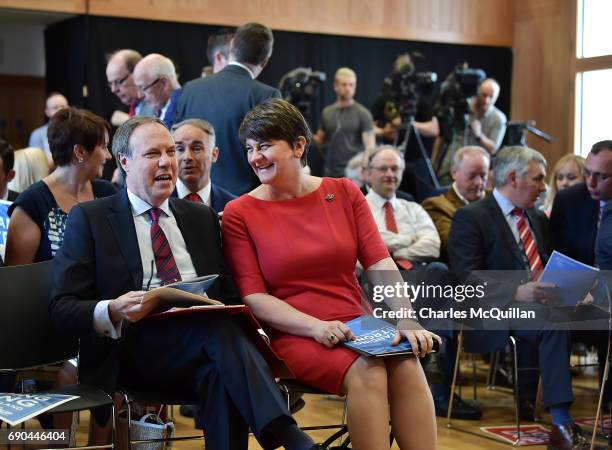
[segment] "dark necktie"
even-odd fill
[[[200,196],[196,193],[190,193],[184,197],[184,199],[192,202],[203,203],[203,202]]]
[[[174,258],[169,244],[165,234],[159,224],[159,218],[162,211],[158,208],[151,208],[149,212],[151,219],[151,226],[150,231],[153,253],[157,270],[157,274],[163,286],[177,281],[181,281],[181,277]]]
[[[385,223],[387,230],[393,233],[398,233],[398,229],[393,210],[391,203],[388,201],[384,203],[385,215]],[[413,268],[413,264],[408,260],[400,258],[394,258],[395,262],[400,269],[406,270],[410,270]]]
[[[540,256],[538,248],[533,235],[527,224],[523,210],[518,208],[514,208],[511,213],[514,216],[518,218],[517,225],[520,239],[524,252],[527,257],[529,266],[531,273],[532,280],[536,280],[542,271],[544,267]]]

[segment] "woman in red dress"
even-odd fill
[[[353,448],[359,450],[389,449],[388,424],[390,419],[400,448],[434,449],[436,445],[436,424],[432,398],[418,358],[405,356],[366,358],[338,344],[354,337],[344,322],[365,314],[361,291],[355,275],[356,261],[360,262],[373,284],[382,284],[382,277],[402,280],[381,238],[365,199],[356,186],[346,179],[319,178],[305,174],[306,151],[312,135],[303,117],[295,107],[283,100],[273,99],[254,108],[246,117],[240,128],[240,137],[246,147],[248,160],[263,185],[226,205],[222,227],[226,256],[243,299],[270,334],[273,348],[294,372],[298,381],[327,392],[348,395],[348,425]],[[440,338],[411,321],[399,325],[396,341],[406,338],[424,356]]]

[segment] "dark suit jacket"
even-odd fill
[[[218,186],[214,182],[211,185],[211,207],[217,214],[223,211],[226,203],[238,197],[226,190]],[[175,188],[171,196],[175,198],[178,197],[176,188]]]
[[[490,196],[457,210],[453,218],[449,240],[449,255],[451,266],[456,271],[491,270],[524,270],[527,277],[527,265],[526,260],[494,196]],[[548,228],[546,216],[540,210],[531,209],[526,211],[530,227],[534,234],[543,263],[548,260],[548,243],[546,239]]]
[[[17,198],[19,195],[19,193],[11,190],[8,190],[8,196],[7,200],[11,202],[14,202]]]
[[[169,104],[163,119],[163,122],[169,130],[171,128],[174,122],[174,118],[179,99],[181,95],[182,89],[178,88],[173,91],[171,96],[169,100]]]
[[[247,113],[255,106],[272,97],[282,97],[278,90],[252,79],[249,73],[242,68],[234,65],[229,65],[219,73],[191,81],[184,86],[175,117],[175,123],[188,118],[200,118],[209,121],[215,129],[216,143],[220,150],[218,161],[212,166],[212,182],[237,195],[245,194],[260,183],[247,161],[245,150],[239,140],[238,131],[241,123]]]
[[[612,271],[612,201],[608,201],[603,211],[596,243],[596,251],[597,259],[600,269],[608,271]]]
[[[93,315],[96,304],[102,299],[114,299],[129,291],[141,290],[143,285],[143,274],[139,247],[129,199],[125,189],[112,196],[76,205],[69,214],[63,244],[54,260],[54,282],[49,308],[52,322],[59,330],[81,338],[80,374],[83,381],[94,384],[110,392],[114,392],[119,369],[122,339],[115,340],[97,335],[93,326]],[[219,299],[227,303],[239,302],[236,289],[227,272],[221,247],[219,222],[215,213],[207,206],[178,199],[170,198],[170,205],[182,234],[198,275],[220,274],[219,278],[207,292],[210,297]],[[122,335],[130,323],[124,321]]]
[[[585,183],[581,183],[558,192],[554,199],[550,219],[551,244],[553,249],[591,266],[595,263],[595,242],[597,234],[597,219],[599,202],[591,198]]]

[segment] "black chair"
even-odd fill
[[[52,260],[40,263],[21,266],[0,267],[0,284],[2,291],[2,297],[0,301],[0,342],[5,343],[0,354],[0,372],[12,372],[35,369],[63,362],[78,356],[78,340],[60,335],[52,329],[49,318],[48,305],[52,282]],[[79,398],[60,405],[46,412],[53,413],[71,412],[101,407],[111,407],[113,443],[115,438],[114,406],[112,397],[95,387],[78,384],[47,392],[56,394],[75,395]],[[75,448],[84,449],[114,448],[114,443],[101,446],[84,446]]]

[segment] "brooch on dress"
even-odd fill
[[[329,202],[333,201],[335,197],[334,194],[329,193],[327,194],[326,194],[324,198],[325,198],[325,200]]]

